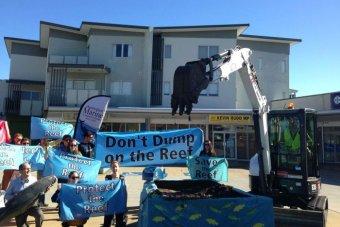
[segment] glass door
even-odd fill
[[[235,133],[223,132],[214,132],[213,135],[213,142],[215,151],[218,157],[223,157],[230,159],[235,159],[236,157],[236,137]]]

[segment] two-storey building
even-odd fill
[[[289,55],[291,45],[302,41],[298,39],[248,35],[243,34],[250,24],[165,27],[138,26],[85,22],[78,28],[46,22],[40,22],[40,39],[36,41],[5,37],[8,54],[11,59],[11,65],[8,83],[8,94],[5,105],[5,112],[8,116],[19,115],[31,116],[36,115],[67,122],[75,122],[79,106],[88,98],[95,95],[104,94],[112,96],[101,130],[114,131],[163,130],[193,127],[200,127],[212,142],[218,154],[231,159],[246,160],[254,153],[254,135],[251,106],[242,83],[236,72],[226,84],[214,81],[202,92],[198,104],[194,106],[190,121],[187,116],[171,116],[170,103],[175,69],[186,62],[210,56],[239,45],[253,50],[252,61],[259,75],[259,83],[263,93],[269,101],[289,97]]]

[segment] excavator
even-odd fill
[[[256,72],[250,61],[252,51],[247,48],[236,47],[219,54],[206,58],[186,63],[185,66],[180,66],[175,70],[173,91],[171,102],[173,116],[179,110],[180,116],[184,113],[190,115],[194,103],[198,103],[199,94],[214,80],[214,73],[220,71],[219,81],[226,81],[231,76],[236,76],[238,72],[252,106],[257,154],[251,160],[251,164],[255,161],[258,171],[254,174],[250,174],[250,183],[251,193],[267,196],[273,199],[276,226],[326,226],[328,206],[328,197],[320,195],[321,185],[316,127],[316,111],[311,109],[298,109],[270,110],[266,97],[261,93]]]

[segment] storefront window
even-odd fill
[[[168,130],[174,130],[178,129],[178,124],[168,124],[166,125],[167,129]]]
[[[247,134],[245,133],[237,133],[237,158],[240,159],[248,159],[248,155],[247,142]]]
[[[105,132],[110,132],[111,130],[111,123],[102,123],[100,130],[100,131]]]
[[[125,132],[125,123],[112,123],[112,131],[117,132]]]
[[[324,141],[324,158],[325,162],[340,162],[340,127],[324,127],[324,137],[323,135]]]
[[[126,123],[126,132],[136,132],[140,130],[139,125],[139,123]]]

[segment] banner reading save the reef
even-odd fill
[[[132,133],[98,132],[96,139],[96,159],[102,161],[102,167],[107,167],[112,160],[118,160],[122,166],[139,166],[156,165],[179,164],[185,164],[187,157],[194,155],[198,155],[202,148],[203,133],[201,129],[197,128],[190,128],[192,129],[187,129],[167,131],[151,131]]]
[[[45,118],[31,117],[31,125],[30,138],[33,139],[39,139],[43,138],[54,139],[60,139],[65,135],[69,135],[73,136],[74,132],[74,129],[72,124],[46,119]]]
[[[192,179],[205,180],[213,180],[218,182],[223,181],[221,182],[226,182],[228,179],[228,164],[226,159],[224,158],[211,157],[203,156],[194,156],[188,158],[187,164],[190,175]]]
[[[105,214],[110,215],[116,213],[121,213],[126,212],[127,197],[126,188],[125,184],[123,180],[118,179],[116,180],[104,181],[93,184],[78,184],[74,185],[68,184],[64,184],[61,189],[59,196],[60,202],[60,213],[62,221],[77,220],[86,219],[90,217],[97,216],[104,216]]]
[[[18,169],[19,165],[23,163],[24,162],[28,162],[31,164],[31,168],[34,170],[40,170],[44,169],[45,160],[44,155],[44,151],[42,147],[40,146],[27,146],[17,145],[5,144],[1,144],[0,147],[0,170],[11,169]]]
[[[101,162],[97,160],[92,159],[80,156],[73,155],[51,148],[49,151],[49,156],[45,163],[45,167],[43,175],[45,176],[54,175],[59,179],[68,179],[68,174],[72,171],[77,171],[79,175],[79,182],[95,182],[100,168]]]

